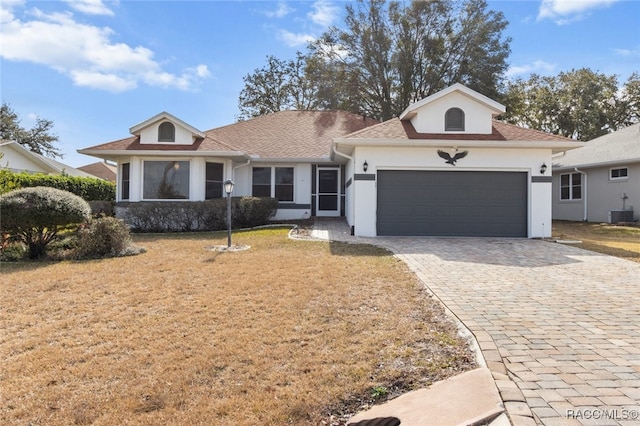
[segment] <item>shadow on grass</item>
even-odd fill
[[[345,242],[332,241],[328,242],[330,249],[330,254],[338,256],[368,256],[370,257],[375,256],[379,257],[386,256],[393,256],[393,254],[390,250],[378,246],[367,244],[357,244]]]

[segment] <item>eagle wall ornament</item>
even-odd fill
[[[439,156],[445,160],[447,160],[444,162],[454,166],[456,165],[456,161],[463,158],[467,156],[468,152],[469,151],[465,151],[457,152],[453,157],[448,153],[444,151],[439,149],[437,152]]]

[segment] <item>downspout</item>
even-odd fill
[[[588,200],[587,173],[578,169],[577,167],[574,167],[574,169],[577,173],[581,173],[584,177],[584,195],[583,200],[584,206],[583,221],[586,222],[588,217]]]
[[[241,164],[237,166],[232,168],[232,179],[235,183],[235,173],[236,169],[237,169],[248,166],[251,162],[251,158],[249,158],[247,162],[243,164]]]

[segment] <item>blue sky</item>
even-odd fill
[[[1,97],[21,116],[23,127],[32,127],[37,116],[52,120],[66,164],[76,167],[100,160],[75,153],[78,149],[130,136],[128,128],[162,111],[168,111],[202,131],[235,122],[238,112],[238,96],[243,87],[243,77],[266,64],[267,54],[283,59],[293,58],[296,51],[305,51],[306,42],[320,35],[331,25],[342,25],[346,1],[329,0],[289,1],[178,1],[80,0],[46,1],[2,0],[0,8]],[[609,75],[616,74],[622,84],[634,71],[640,71],[640,0],[489,0],[489,9],[503,12],[509,24],[505,34],[512,37],[509,76],[526,78],[532,72],[548,76],[584,67]]]

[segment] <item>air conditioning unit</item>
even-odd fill
[[[608,223],[612,224],[616,224],[622,222],[633,222],[634,216],[633,210],[612,210],[608,212]]]

